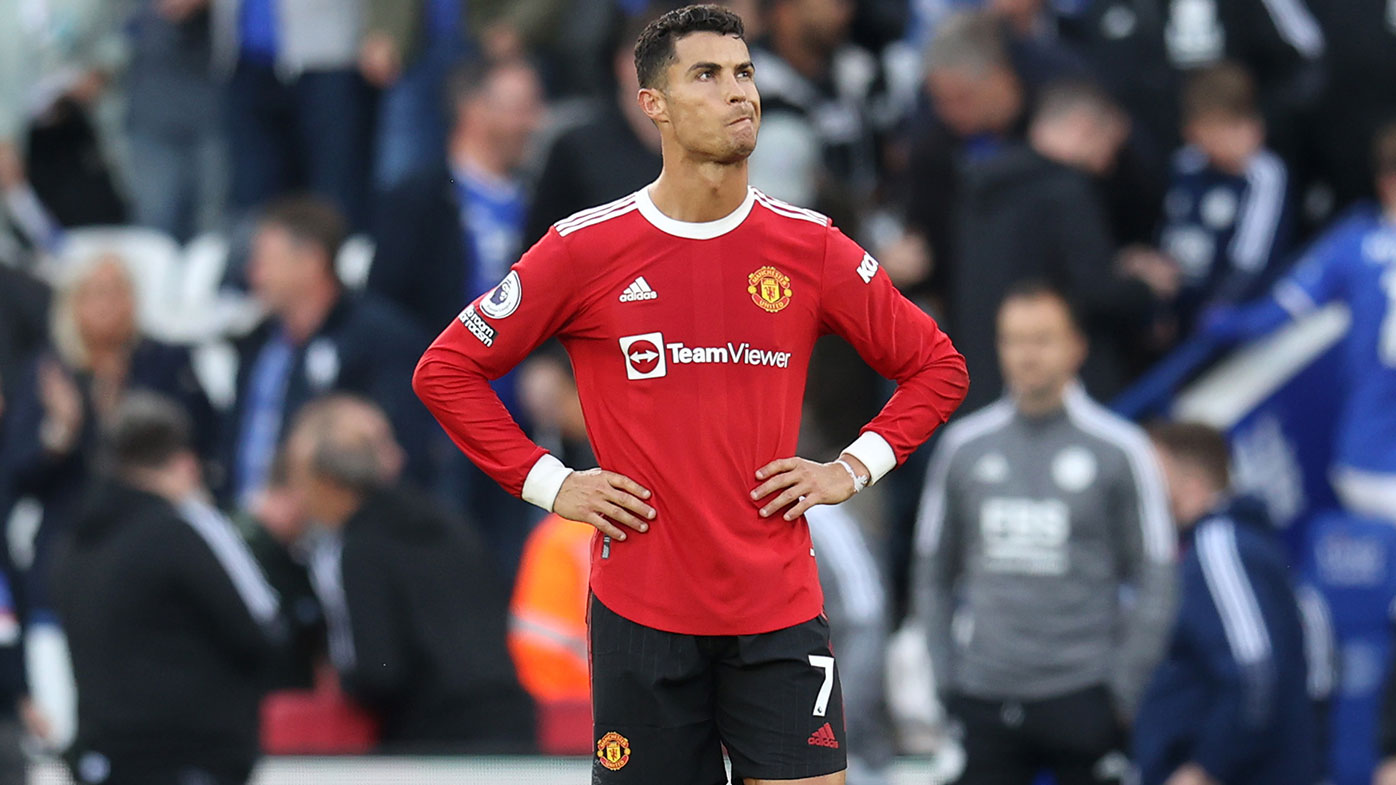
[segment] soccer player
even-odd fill
[[[1321,305],[1335,301],[1347,304],[1353,320],[1343,348],[1345,362],[1344,401],[1339,417],[1330,478],[1343,506],[1357,514],[1392,520],[1396,518],[1396,411],[1391,402],[1396,399],[1396,123],[1379,130],[1373,142],[1374,183],[1380,204],[1357,207],[1313,244],[1291,273],[1277,284],[1271,296],[1241,308],[1217,308],[1205,315],[1203,329],[1211,337],[1224,340],[1254,339],[1314,311]]]
[[[635,47],[639,105],[661,132],[663,170],[652,186],[554,224],[496,288],[471,303],[424,354],[413,380],[416,391],[465,453],[509,491],[554,513],[593,525],[590,620],[595,735],[594,782],[724,784],[724,745],[737,782],[843,783],[847,752],[839,684],[805,514],[812,505],[840,503],[889,472],[949,417],[968,389],[964,361],[930,317],[900,295],[875,260],[816,213],[771,199],[747,185],[747,158],[755,147],[761,115],[755,75],[738,15],[706,4],[671,11],[645,29]],[[899,383],[895,395],[835,462],[819,463],[794,456],[808,361],[815,339],[835,332],[851,342],[874,369]],[[551,335],[569,352],[599,469],[573,471],[524,436],[488,386]]]

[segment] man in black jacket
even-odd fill
[[[261,670],[280,635],[278,600],[228,521],[204,501],[199,459],[191,448],[189,420],[176,404],[152,394],[132,393],[119,409],[105,444],[111,471],[94,490],[57,558],[53,575],[55,604],[68,639],[78,694],[78,732],[69,760],[78,783],[159,785],[194,782],[227,785],[246,782],[258,755],[258,708],[261,695]]]
[[[996,362],[994,323],[984,315],[994,313],[1009,288],[1024,279],[1045,279],[1066,294],[1081,314],[1093,349],[1081,375],[1092,396],[1105,399],[1119,390],[1124,372],[1120,356],[1123,341],[1141,332],[1156,304],[1150,286],[1137,279],[1118,276],[1114,260],[1115,248],[1105,210],[1092,178],[1108,171],[1129,128],[1126,119],[1102,92],[1084,83],[1063,82],[1045,88],[1028,129],[1028,144],[1011,146],[966,168],[960,195],[958,229],[960,256],[952,282],[951,330],[975,380],[967,406],[983,406],[1001,394],[1002,381]],[[1160,289],[1166,289],[1167,281],[1154,281]]]
[[[325,613],[330,653],[345,692],[378,715],[382,723],[382,750],[389,752],[525,752],[534,746],[533,706],[520,686],[505,641],[508,597],[475,533],[424,497],[399,486],[395,479],[403,458],[384,414],[368,402],[345,396],[331,396],[308,404],[295,420],[285,448],[291,485],[309,513],[324,529],[311,559],[311,576]]]
[[[392,414],[395,427],[410,447],[408,472],[424,485],[434,481],[438,457],[435,447],[445,454],[449,445],[407,384],[425,338],[407,315],[373,295],[346,293],[335,273],[334,261],[347,233],[342,217],[325,202],[305,197],[292,197],[271,205],[263,214],[254,239],[248,274],[255,294],[270,316],[238,344],[237,399],[228,419],[224,443],[229,450],[226,496],[249,509],[265,486],[284,427],[304,402],[331,391],[347,391],[366,396]]]

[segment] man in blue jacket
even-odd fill
[[[1228,450],[1224,437],[1209,427],[1191,424],[1168,424],[1151,432],[1168,480],[1171,506],[1184,540],[1178,618],[1165,657],[1155,673],[1138,714],[1134,731],[1135,751],[1143,785],[1250,785],[1312,785],[1318,781],[1320,767],[1313,706],[1308,697],[1304,632],[1284,553],[1272,533],[1264,508],[1256,500],[1229,496]]]

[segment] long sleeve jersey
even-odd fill
[[[550,509],[569,470],[521,432],[488,385],[548,338],[557,336],[571,357],[588,432],[600,467],[629,476],[654,493],[648,502],[658,511],[649,531],[617,543],[593,537],[590,588],[604,604],[632,621],[666,631],[690,634],[754,634],[798,624],[819,614],[822,600],[807,524],[758,515],[763,501],[751,500],[757,468],[795,453],[809,358],[816,338],[830,332],[846,338],[875,370],[898,383],[897,392],[848,449],[879,478],[907,456],[950,416],[968,389],[964,361],[932,319],[900,294],[873,258],[832,226],[826,216],[774,200],[752,188],[733,214],[705,223],[680,222],[662,214],[644,190],[560,221],[516,264],[499,286],[472,302],[429,348],[418,365],[413,386],[462,451],[513,494]]]

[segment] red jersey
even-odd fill
[[[611,610],[637,623],[671,632],[708,635],[754,634],[803,623],[822,611],[822,595],[807,526],[776,515],[764,520],[751,496],[758,467],[795,454],[810,351],[820,334],[835,333],[849,341],[875,370],[899,383],[896,393],[849,449],[878,479],[918,447],[953,411],[968,390],[964,360],[930,317],[900,294],[873,258],[816,212],[788,205],[750,188],[742,205],[726,218],[704,223],[679,222],[660,213],[645,190],[560,221],[517,262],[501,284],[469,305],[424,354],[413,377],[415,390],[457,444],[477,465],[512,493],[549,509],[569,470],[524,435],[489,386],[552,335],[558,337],[572,361],[589,437],[601,468],[627,475],[654,493],[647,501],[658,512],[647,533],[630,532],[625,542],[592,541],[590,588]]]

